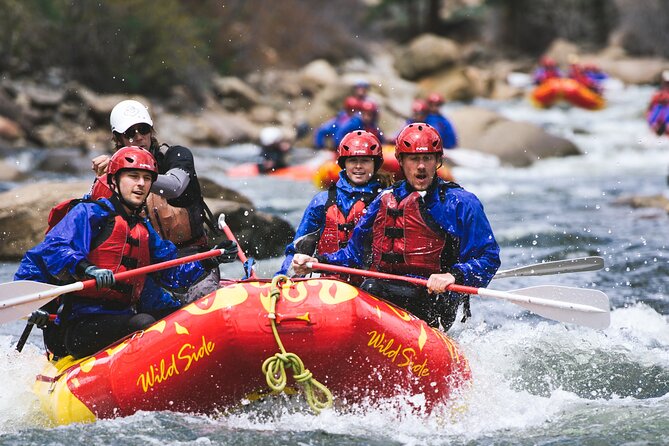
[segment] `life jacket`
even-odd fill
[[[194,203],[186,207],[172,206],[166,198],[151,192],[146,199],[146,212],[151,224],[161,237],[172,242],[179,248],[193,245],[207,247],[208,239],[204,231],[204,222],[215,231],[211,214],[202,197]],[[169,148],[166,144],[162,144],[158,150],[164,156]]]
[[[363,194],[361,198],[353,204],[346,215],[337,203],[337,187],[335,183],[328,190],[328,198],[325,204],[325,222],[317,247],[317,253],[322,254],[335,252],[346,245],[351,236],[353,229],[362,216],[369,203],[376,197],[376,194],[370,193]]]
[[[402,275],[413,275],[427,277],[432,274],[445,271],[455,263],[458,255],[458,243],[456,239],[441,229],[429,214],[422,198],[418,192],[412,192],[400,202],[396,195],[397,187],[381,196],[379,210],[373,224],[372,261],[370,269],[385,272]],[[445,199],[445,188],[458,186],[453,183],[446,183],[438,186],[441,200]]]
[[[150,264],[149,235],[148,229],[139,219],[132,227],[123,216],[113,213],[107,221],[102,231],[92,242],[87,260],[99,268],[108,269],[116,274],[124,271],[143,267]],[[145,276],[141,275],[136,277],[116,282],[110,289],[101,290],[93,289],[79,291],[71,294],[74,296],[109,301],[126,306],[137,302],[144,286]]]

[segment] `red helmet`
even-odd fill
[[[412,105],[412,109],[413,113],[423,113],[427,111],[428,107],[426,102],[420,99],[416,99],[413,103]]]
[[[158,173],[157,163],[153,155],[148,151],[135,146],[128,146],[120,149],[113,154],[109,162],[108,173],[108,183],[110,183],[111,178],[120,171],[124,169],[143,170],[151,172],[154,181],[156,180]]]
[[[545,56],[541,58],[539,62],[540,65],[546,67],[556,67],[556,61],[550,57],[546,56]]]
[[[427,102],[432,104],[436,104],[440,105],[444,103],[444,97],[437,93],[432,93],[427,97]]]
[[[441,138],[438,132],[430,125],[423,123],[413,123],[408,125],[401,131],[396,140],[395,155],[398,160],[401,154],[416,154],[433,153],[443,155],[443,146]]]
[[[376,103],[371,101],[363,101],[360,105],[360,111],[365,112],[370,112],[376,114],[378,111],[378,107]]]
[[[349,157],[371,157],[375,158],[375,168],[378,169],[382,163],[383,157],[381,143],[375,135],[369,132],[362,130],[355,130],[345,135],[338,146],[337,153],[337,162],[341,168],[344,168],[345,160]]]
[[[352,112],[360,110],[361,106],[361,102],[357,97],[353,96],[350,96],[346,97],[343,104],[343,108],[344,108],[346,112]]]

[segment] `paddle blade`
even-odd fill
[[[0,323],[4,323],[22,318],[29,315],[36,310],[56,297],[59,293],[53,294],[54,289],[60,291],[61,287],[33,281],[16,281],[0,284]]]
[[[536,299],[536,301],[529,299],[522,301],[518,300],[513,302],[527,309],[548,319],[585,326],[597,329],[607,328],[610,324],[610,311],[608,295],[598,290],[547,285],[526,288],[513,291],[509,294],[521,295]],[[544,302],[561,303],[560,306],[548,305]]]

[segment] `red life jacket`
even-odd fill
[[[131,269],[139,268],[150,264],[149,237],[149,232],[146,226],[140,221],[131,228],[127,220],[117,214],[112,214],[101,232],[93,241],[87,260],[98,267],[111,270],[116,274]],[[112,301],[127,305],[137,302],[144,286],[145,276],[141,275],[130,279],[116,282],[112,288],[99,291],[95,288],[74,293],[72,294],[79,297],[101,299],[107,301]]]
[[[372,260],[371,270],[403,275],[414,275],[426,277],[434,273],[439,273],[447,269],[455,262],[454,258],[457,254],[455,247],[454,239],[443,231],[433,220],[429,215],[418,192],[412,192],[399,203],[394,193],[388,192],[381,197],[380,207],[373,225]]]
[[[361,199],[354,203],[346,216],[337,203],[337,189],[336,184],[330,187],[328,191],[328,199],[325,204],[325,223],[317,247],[317,252],[320,254],[333,253],[346,245],[351,236],[353,229],[362,216],[369,203],[375,198],[376,194],[364,194]]]

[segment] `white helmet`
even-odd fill
[[[276,127],[266,127],[261,130],[260,135],[260,143],[264,146],[269,146],[277,143],[283,140],[284,136],[283,132],[280,128]]]
[[[669,82],[669,70],[664,70],[661,75],[662,81],[667,82]]]
[[[112,110],[110,116],[110,123],[112,132],[122,133],[135,124],[146,123],[153,127],[153,122],[149,114],[146,106],[135,100],[125,100],[118,103]]]

